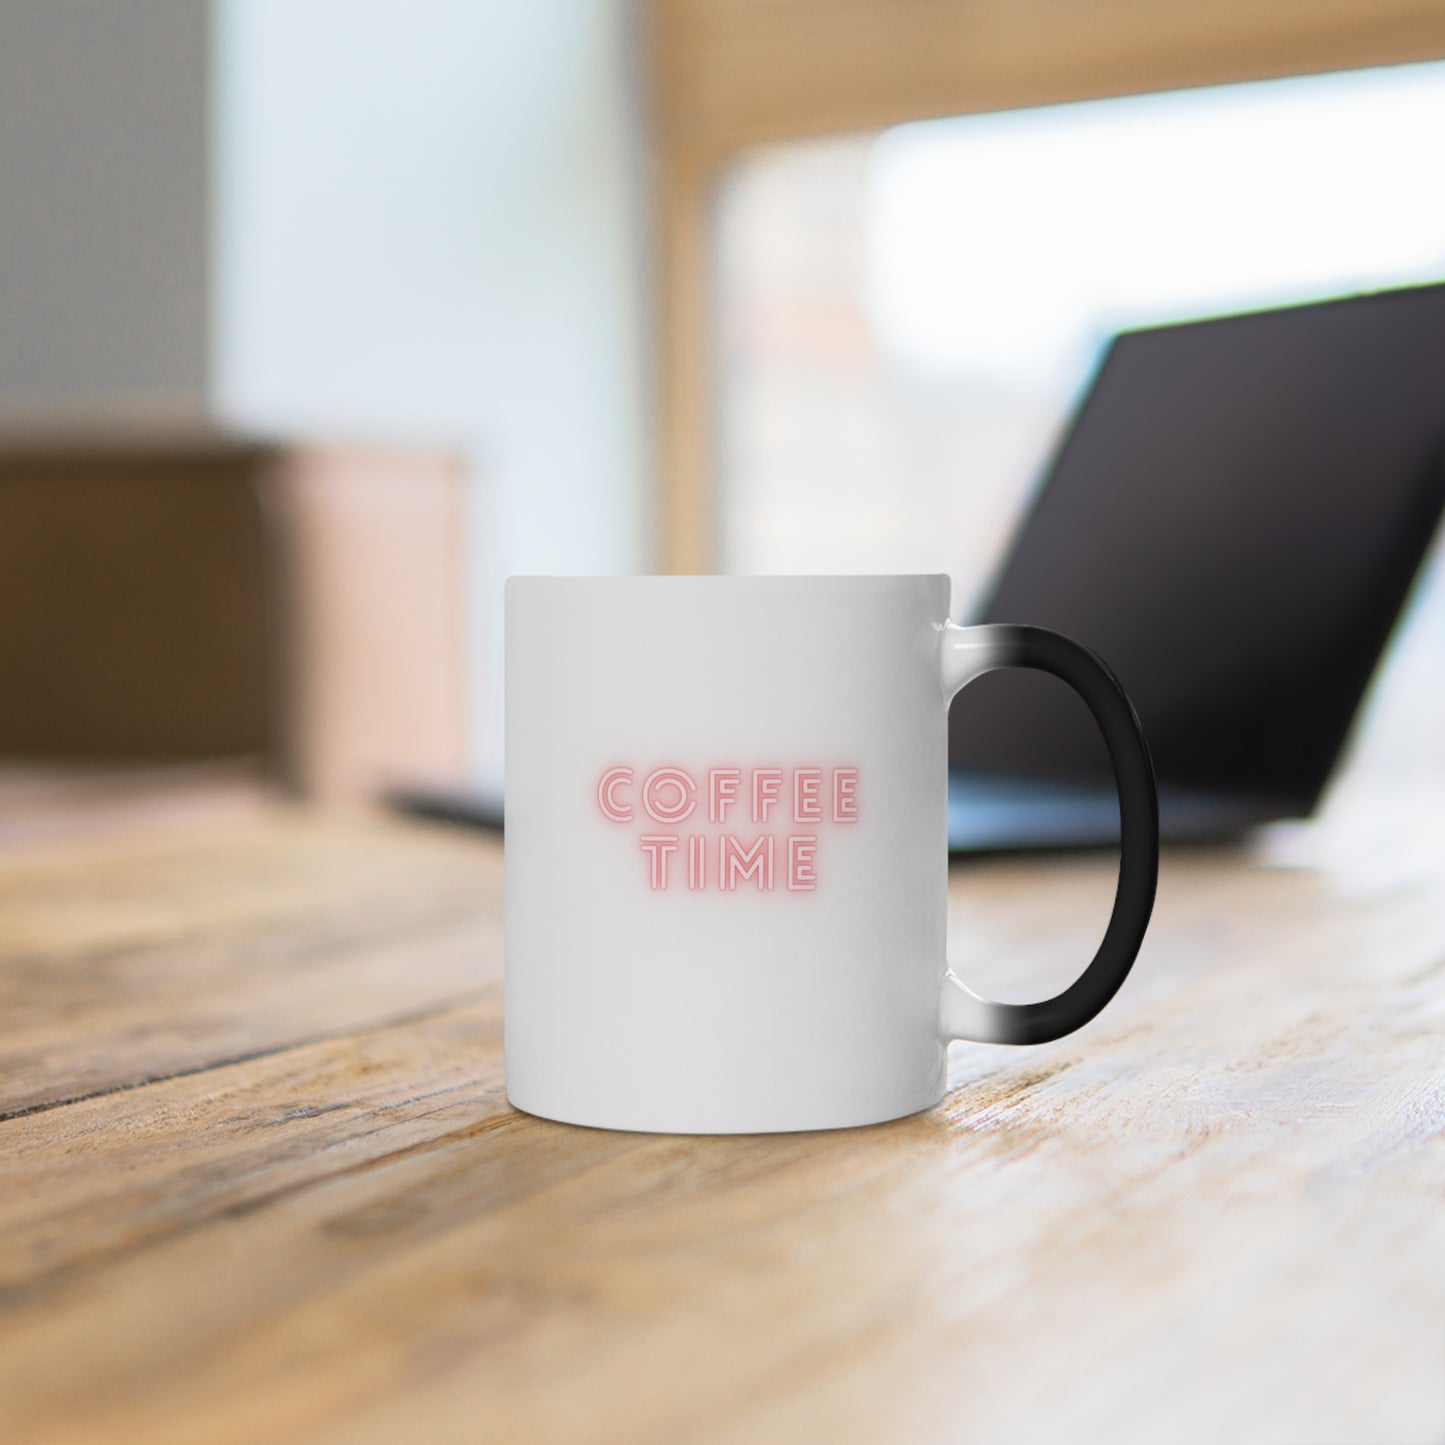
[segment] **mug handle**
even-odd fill
[[[997,668],[1018,667],[1051,673],[1071,686],[1086,704],[1102,732],[1115,776],[1121,816],[1120,863],[1115,901],[1105,935],[1092,961],[1074,983],[1053,998],[1029,1004],[1005,1004],[982,999],[950,970],[946,974],[939,1022],[944,1038],[1010,1044],[1041,1044],[1069,1034],[1093,1019],[1121,987],[1139,951],[1153,907],[1158,875],[1158,804],[1153,767],[1137,714],[1112,671],[1088,649],[1060,634],[1033,626],[993,625],[961,627],[949,621],[942,629],[940,664],[945,706],[971,680]]]

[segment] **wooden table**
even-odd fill
[[[838,1134],[702,1139],[623,1135],[558,1126],[513,1113],[504,1099],[501,1042],[501,875],[498,843],[445,828],[279,810],[9,850],[0,863],[0,1441],[69,1441],[810,1441],[1441,1442],[1445,1422],[1445,809],[1423,797],[1277,842],[1268,855],[1202,851],[1166,857],[1156,924],[1136,972],[1106,1015],[1077,1036],[1034,1050],[958,1047],[953,1091],[941,1109],[887,1126]],[[1059,982],[1097,936],[1112,884],[1109,858],[976,863],[954,871],[958,968],[1010,998]]]

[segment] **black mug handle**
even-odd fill
[[[941,664],[945,707],[962,687],[985,672],[1012,666],[1048,672],[1071,686],[1084,701],[1103,734],[1116,781],[1121,817],[1120,863],[1114,905],[1105,935],[1092,961],[1073,984],[1053,998],[1031,1004],[1004,1004],[981,999],[951,972],[947,973],[941,1012],[941,1028],[946,1038],[1015,1044],[1043,1043],[1062,1037],[1089,1022],[1110,1001],[1127,977],[1142,943],[1151,914],[1157,886],[1159,836],[1157,796],[1153,766],[1136,712],[1112,671],[1089,650],[1061,634],[1032,626],[990,625],[962,627],[949,623],[942,630]]]

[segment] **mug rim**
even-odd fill
[[[521,583],[590,584],[611,583],[632,585],[647,584],[787,583],[791,584],[890,583],[921,581],[952,581],[950,574],[943,571],[898,573],[703,573],[669,574],[646,573],[632,574],[571,574],[519,573],[509,574],[505,580],[506,587]]]

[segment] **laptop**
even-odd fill
[[[1115,671],[1139,712],[1158,774],[1162,836],[1167,840],[1223,840],[1270,820],[1308,816],[1319,801],[1445,506],[1445,285],[1432,285],[1121,333],[1113,339],[982,604],[970,621],[1034,624],[1063,631],[1101,655]],[[1052,676],[1014,671],[986,675],[960,693],[950,715],[949,837],[951,851],[1106,845],[1118,840],[1118,815],[1107,756],[1085,708]]]
[[[1441,284],[1126,332],[1112,341],[974,620],[1054,627],[1082,642],[1110,663],[1136,705],[1156,764],[1164,840],[1228,840],[1272,820],[1310,814],[1343,750],[1353,720],[1445,506],[1445,287]],[[1118,812],[1107,754],[1083,705],[1052,676],[1011,671],[985,675],[961,692],[950,712],[949,842],[953,852],[1111,845],[1118,838]],[[500,828],[500,794],[407,786],[390,795],[397,806],[433,817]]]

